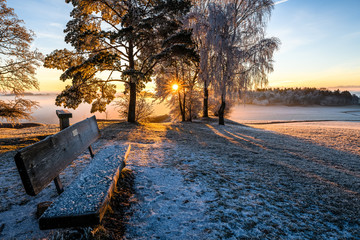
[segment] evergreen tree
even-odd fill
[[[92,103],[92,112],[99,111],[105,111],[106,107],[115,97],[116,87],[112,82],[124,82],[130,97],[129,101],[128,122],[136,122],[136,95],[151,79],[154,67],[160,60],[159,54],[164,50],[163,42],[181,27],[181,17],[187,13],[191,5],[190,1],[184,0],[125,0],[121,1],[107,0],[66,0],[67,3],[72,3],[74,8],[71,14],[73,19],[67,24],[65,41],[74,47],[75,51],[61,50],[56,50],[46,58],[45,67],[56,68],[65,71],[61,76],[61,81],[72,79],[72,85],[68,86],[56,99],[56,104],[68,107],[75,108],[82,102]],[[107,73],[107,78],[100,78],[98,73]]]

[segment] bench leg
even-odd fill
[[[54,181],[56,188],[56,189],[59,195],[64,191],[62,184],[60,180],[60,178],[58,175],[55,179],[54,177]]]
[[[91,145],[88,147],[91,157],[92,158],[94,158],[94,155]]]

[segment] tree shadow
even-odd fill
[[[165,165],[178,168],[184,175],[184,185],[188,181],[206,185],[215,195],[214,203],[206,203],[210,214],[226,220],[228,216],[217,208],[232,209],[231,203],[226,203],[236,198],[238,202],[237,210],[239,215],[246,204],[250,201],[249,209],[256,214],[269,211],[280,221],[280,229],[272,230],[274,234],[281,234],[285,228],[291,228],[284,223],[296,221],[298,225],[302,220],[308,229],[294,228],[294,231],[314,232],[318,223],[324,227],[312,236],[320,236],[326,231],[333,231],[335,226],[339,229],[337,233],[343,229],[353,228],[355,236],[359,231],[360,222],[358,216],[360,201],[360,161],[358,155],[340,151],[322,146],[294,137],[288,136],[229,122],[224,126],[219,126],[216,121],[199,121],[194,123],[132,124],[124,122],[112,123],[102,127],[102,139],[109,140],[130,142],[136,144],[141,148],[157,142],[170,143],[164,151],[158,151],[163,154],[162,161],[166,161]],[[113,211],[108,212],[105,218],[104,228],[110,235],[114,233],[119,237],[126,233],[127,223],[132,214],[128,215],[128,201],[133,191],[127,190],[119,195],[115,194],[111,205]],[[150,147],[164,147],[161,143]],[[264,224],[269,224],[267,218],[263,218]],[[238,226],[242,222],[230,222]],[[245,230],[248,223],[244,221]],[[124,186],[118,185],[119,190]]]
[[[185,124],[180,124],[176,126],[172,126],[173,130],[168,130],[167,137],[189,151],[197,157],[208,153],[208,159],[198,160],[198,164],[190,164],[186,161],[180,161],[176,164],[187,165],[187,170],[193,168],[192,173],[195,181],[204,181],[216,192],[220,189],[232,188],[245,184],[247,189],[240,189],[241,194],[248,194],[247,191],[253,191],[260,192],[262,204],[276,202],[280,206],[285,206],[291,213],[287,214],[301,217],[312,216],[318,220],[307,220],[315,224],[319,221],[323,224],[333,224],[342,230],[346,226],[360,226],[360,222],[357,216],[360,204],[360,160],[358,155],[325,147],[294,137],[279,134],[238,124],[229,124],[221,126],[214,122],[194,124],[190,127]],[[223,201],[227,200],[220,193],[219,198]],[[182,158],[187,158],[188,154]]]
[[[276,159],[271,159],[271,162],[284,167],[293,172],[333,186],[341,190],[360,197],[360,161],[358,156],[350,153],[344,152],[307,142],[294,137],[281,135],[266,131],[262,131],[262,134],[248,134],[240,129],[235,127],[229,126],[228,128],[214,125],[207,124],[206,126],[217,136],[227,140],[231,144],[248,149],[253,152],[261,153],[265,156],[271,154],[279,157]],[[262,130],[255,129],[259,132]]]

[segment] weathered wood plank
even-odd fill
[[[74,180],[46,211],[39,220],[40,229],[47,229],[73,227],[96,225],[100,223],[104,215],[121,171],[125,165],[125,161],[130,151],[130,146],[127,147],[123,146],[113,145],[100,150],[95,156],[90,164],[81,174],[78,178]]]
[[[59,195],[64,191],[64,189],[61,181],[59,176],[58,176],[54,178],[54,183],[57,191]]]
[[[60,132],[48,137],[41,141],[20,150],[15,157],[15,161],[25,189],[27,194],[34,196],[36,195],[51,182],[54,178],[58,176],[62,170],[66,168],[74,159],[90,146],[90,144],[97,140],[100,136],[100,132],[96,122],[95,116],[74,124]]]
[[[60,129],[61,130],[62,130],[70,126],[70,123],[69,118],[72,118],[72,113],[67,110],[56,110],[56,113],[59,119]]]
[[[66,110],[56,110],[56,113],[59,118],[72,118],[72,113],[70,111]]]

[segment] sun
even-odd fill
[[[179,85],[177,84],[173,84],[172,87],[173,90],[176,91],[179,89]]]

